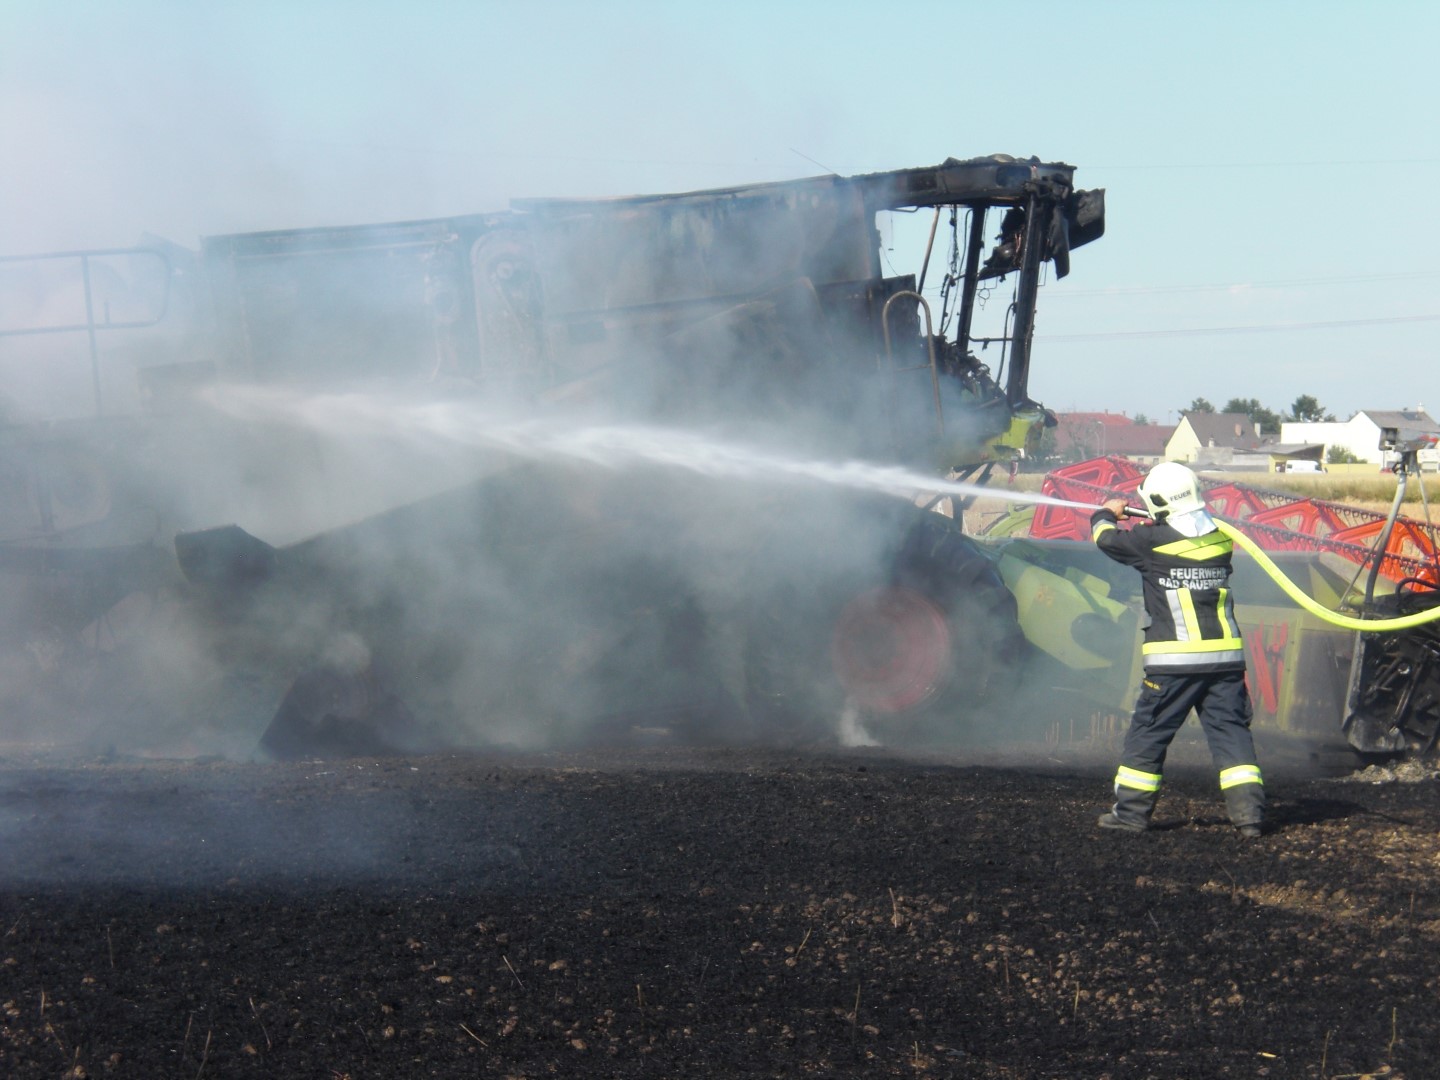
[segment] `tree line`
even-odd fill
[[[1264,433],[1277,435],[1283,422],[1333,422],[1337,418],[1322,406],[1314,396],[1302,393],[1292,402],[1288,412],[1284,414],[1277,413],[1265,407],[1255,398],[1231,398],[1220,411],[1204,397],[1196,397],[1183,412],[1192,413],[1238,413],[1246,415]]]
[[[1256,399],[1231,398],[1221,412],[1247,415],[1261,432],[1276,436],[1283,422],[1334,422],[1337,418],[1322,406],[1313,395],[1299,395],[1292,404],[1287,414],[1278,414],[1266,408]],[[1355,463],[1362,460],[1345,447],[1331,445],[1326,452],[1327,464]],[[1197,397],[1184,412],[1216,412],[1214,406],[1203,397]]]
[[[1280,424],[1286,422],[1334,422],[1337,418],[1320,404],[1314,396],[1302,393],[1293,401],[1286,413],[1278,413],[1267,408],[1254,398],[1231,398],[1222,409],[1218,409],[1205,397],[1196,397],[1181,413],[1238,413],[1246,415],[1262,431],[1273,434],[1278,433]],[[1137,413],[1134,419],[1135,424],[1148,424],[1153,422],[1145,413]]]
[[[1312,395],[1302,394],[1295,398],[1285,413],[1278,413],[1265,407],[1255,398],[1230,398],[1220,410],[1204,397],[1196,397],[1181,413],[1219,413],[1242,414],[1250,418],[1263,434],[1276,437],[1283,422],[1334,422],[1337,418]],[[1072,437],[1064,459],[1068,461],[1080,460],[1103,453],[1103,446],[1098,435],[1092,438],[1088,429]],[[1038,454],[1035,458],[1037,465],[1058,457],[1054,431],[1047,429],[1042,435]],[[1326,461],[1331,464],[1361,460],[1343,447],[1331,446],[1327,452]],[[1137,413],[1132,420],[1137,426],[1154,423],[1145,413]]]

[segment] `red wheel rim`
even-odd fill
[[[952,641],[951,632],[943,610],[931,600],[909,588],[894,586],[871,589],[851,600],[841,612],[832,641],[832,661],[836,675],[848,696],[863,708],[882,713],[900,713],[919,706],[935,696],[950,674]]]

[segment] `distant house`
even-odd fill
[[[1146,467],[1164,459],[1166,443],[1176,428],[1172,426],[1138,423],[1123,413],[1074,412],[1057,414],[1057,426],[1054,432],[1055,453],[1065,461],[1104,456],[1122,456]]]
[[[1267,469],[1276,472],[1324,472],[1323,457],[1325,446],[1321,443],[1266,443],[1262,448],[1267,460]]]
[[[1180,421],[1166,445],[1164,453],[1166,459],[1204,466],[1226,467],[1232,464],[1237,454],[1243,457],[1249,452],[1257,450],[1265,443],[1261,433],[1248,415],[1237,413],[1217,413],[1191,412],[1182,414]]]
[[[1298,422],[1282,424],[1281,442],[1324,443],[1327,449],[1339,446],[1362,461],[1380,465],[1388,463],[1387,457],[1380,447],[1382,429],[1394,429],[1402,439],[1428,434],[1440,434],[1440,425],[1420,406],[1413,409],[1395,410],[1365,410],[1356,413],[1345,422]],[[1421,463],[1426,464],[1428,455],[1433,455],[1434,451],[1423,451]]]

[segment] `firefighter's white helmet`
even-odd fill
[[[1164,520],[1187,536],[1198,536],[1213,530],[1215,526],[1206,509],[1206,505],[1195,473],[1184,465],[1173,462],[1162,462],[1152,468],[1140,486],[1139,493],[1146,506],[1156,520]]]

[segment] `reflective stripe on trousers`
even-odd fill
[[[1162,774],[1145,772],[1122,765],[1117,770],[1114,783],[1117,792],[1123,787],[1146,792],[1156,792],[1161,788]]]
[[[1244,764],[1221,770],[1219,774],[1219,784],[1222,791],[1243,784],[1263,784],[1260,770],[1258,765]]]

